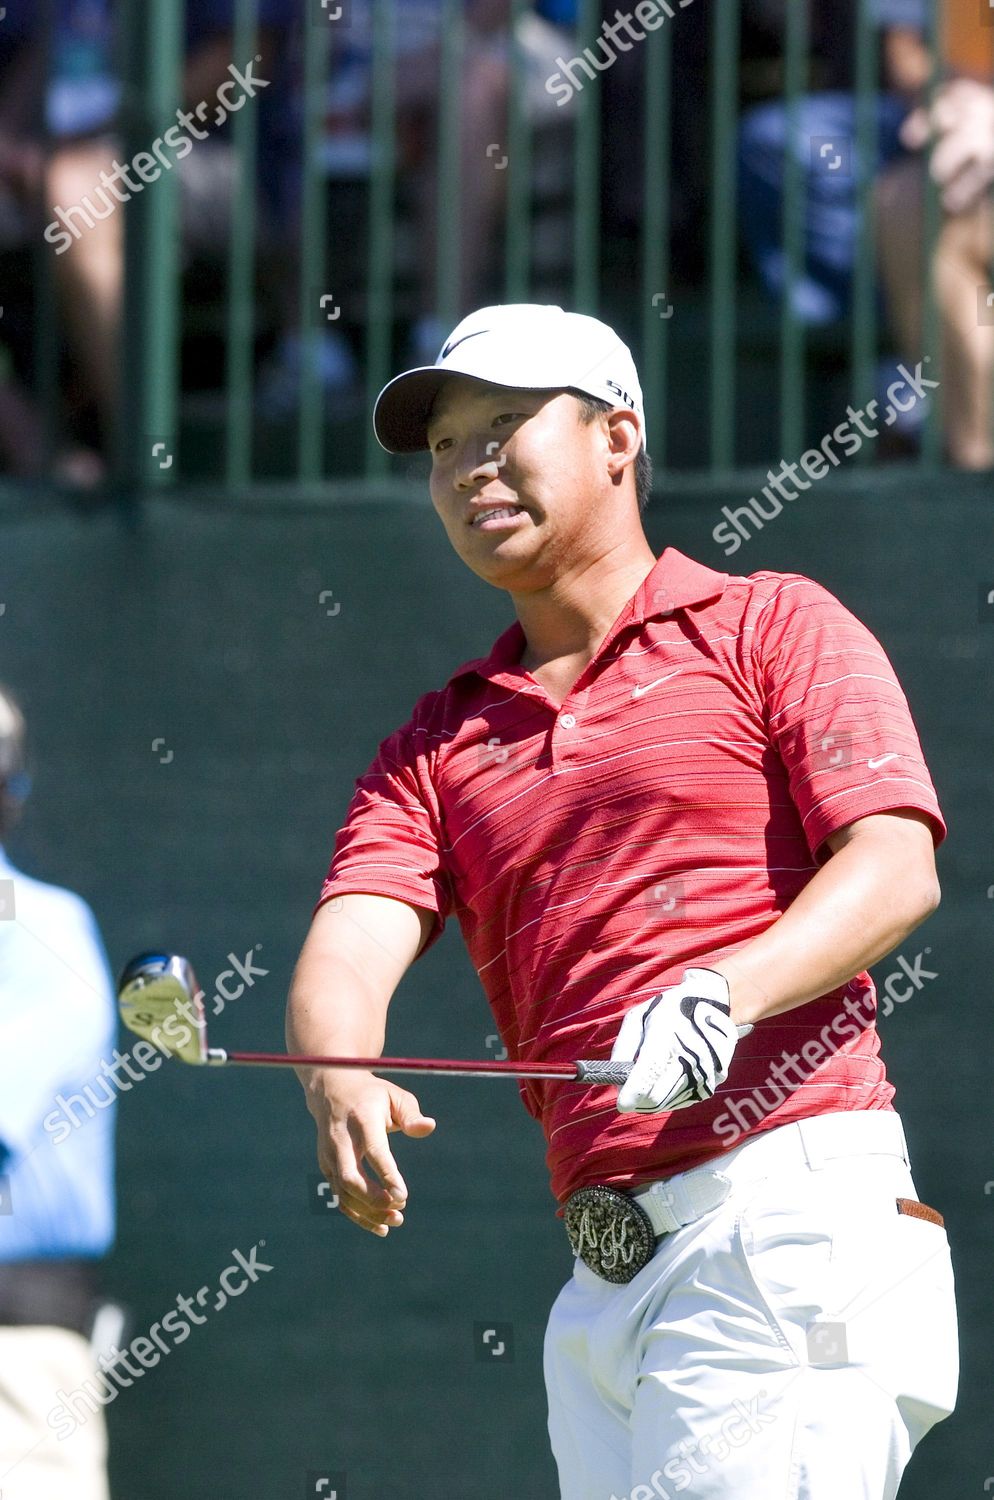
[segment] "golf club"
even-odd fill
[[[202,991],[189,960],[177,954],[149,951],[137,955],[125,965],[118,986],[120,1016],[128,1029],[168,1053],[192,1065],[292,1066],[352,1067],[377,1072],[444,1073],[455,1076],[565,1079],[599,1085],[623,1085],[633,1064],[626,1061],[581,1060],[574,1063],[540,1063],[387,1057],[368,1058],[239,1052],[209,1046]]]

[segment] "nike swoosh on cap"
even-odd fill
[[[484,330],[477,330],[461,337],[453,342],[444,346],[439,358],[444,360],[451,354],[458,345],[473,337],[489,332],[491,330],[488,329]]]

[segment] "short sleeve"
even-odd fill
[[[336,836],[333,858],[314,911],[332,897],[359,892],[388,896],[435,913],[437,920],[419,957],[438,939],[452,905],[451,882],[443,867],[441,828],[438,802],[430,774],[430,762],[425,731],[414,719],[382,741],[370,766],[358,780],[344,822]]]
[[[764,701],[770,739],[781,757],[812,856],[819,864],[829,857],[825,838],[859,818],[909,807],[926,815],[937,847],[947,831],[906,698],[884,649],[869,629],[824,587],[803,576],[782,574],[764,583],[753,620],[752,651],[758,689]]]
[[[19,935],[26,934],[14,952],[0,947],[0,988],[7,1001],[0,1010],[0,1139],[11,1155],[29,1152],[57,1091],[71,1080],[97,1073],[102,1058],[113,1050],[117,1027],[114,988],[103,943],[91,908],[73,893],[25,882],[20,889],[15,875]],[[31,934],[45,931],[44,943]]]

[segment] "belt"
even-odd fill
[[[723,1203],[733,1189],[798,1165],[817,1170],[827,1161],[848,1156],[889,1155],[910,1163],[901,1118],[893,1111],[832,1112],[779,1126],[752,1137],[709,1163],[626,1192],[602,1184],[579,1188],[565,1201],[564,1219],[574,1254],[606,1281],[621,1283],[631,1280],[654,1253],[658,1238],[693,1223]],[[898,1211],[942,1223],[941,1215],[916,1200],[897,1199]]]
[[[57,1327],[88,1336],[92,1322],[96,1296],[96,1273],[92,1263],[84,1260],[37,1260],[0,1263],[0,1327],[19,1327],[34,1326]]]

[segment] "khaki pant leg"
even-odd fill
[[[45,1327],[1,1327],[0,1332],[0,1492],[4,1500],[110,1500],[106,1472],[107,1439],[102,1406],[96,1400],[77,1397],[58,1426],[50,1424],[47,1417],[88,1380],[90,1391],[105,1394],[108,1388],[97,1372],[86,1339],[64,1329]]]

